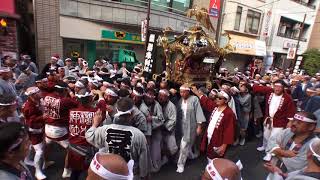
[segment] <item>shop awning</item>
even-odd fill
[[[234,53],[247,55],[258,56],[266,56],[266,45],[265,41],[258,40],[253,38],[238,35],[230,34],[231,39],[230,42],[230,44],[236,49],[232,52]]]

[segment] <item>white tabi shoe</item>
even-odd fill
[[[257,150],[258,151],[262,152],[266,150],[265,149],[262,145],[261,147],[258,147]]]
[[[241,146],[245,145],[245,138],[244,138],[240,140],[239,145]]]
[[[62,178],[70,178],[71,176],[71,170],[66,168],[65,167],[62,175]]]
[[[35,176],[37,180],[42,180],[47,178],[45,174],[42,174],[44,173],[40,170],[37,170],[36,168],[35,172]]]
[[[184,171],[184,166],[178,166],[176,172],[181,173],[185,172]]]

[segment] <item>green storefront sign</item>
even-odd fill
[[[138,34],[131,33],[120,31],[102,30],[101,32],[101,36],[102,40],[104,40],[114,42],[124,43],[139,44],[143,44],[145,43],[141,41],[141,36],[142,35]]]

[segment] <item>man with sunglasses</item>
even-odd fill
[[[201,147],[201,151],[205,152],[206,150],[209,163],[215,158],[219,157],[223,157],[227,149],[227,146],[233,143],[234,139],[234,132],[236,119],[235,115],[232,110],[228,105],[228,101],[230,100],[230,96],[224,91],[218,92],[217,96],[215,101],[213,101],[209,98],[205,96],[200,92],[198,91],[196,87],[192,88],[193,93],[197,95],[200,99],[201,107],[209,112],[212,112],[209,120],[209,124],[206,132],[202,140]]]
[[[302,169],[307,165],[307,152],[309,148],[310,143],[316,138],[313,133],[316,127],[317,122],[315,117],[312,113],[304,112],[300,112],[295,114],[293,119],[290,123],[291,127],[286,129],[280,133],[276,136],[270,138],[274,138],[268,145],[266,150],[268,154],[264,159],[266,162],[265,167],[268,169],[270,166],[275,165],[283,171],[281,172],[287,173]],[[270,173],[268,177],[270,180],[274,179],[274,174]]]

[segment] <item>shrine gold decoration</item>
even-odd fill
[[[214,34],[215,30],[212,25],[207,9],[203,8],[199,8],[195,6],[193,9],[188,10],[187,15],[189,17],[195,16],[197,23],[186,30],[180,35],[173,38],[169,36],[175,32],[169,26],[162,31],[163,35],[158,37],[158,46],[162,46],[166,62],[166,68],[167,76],[166,78],[179,84],[188,83],[192,84],[195,83],[204,83],[210,80],[212,72],[212,68],[210,64],[203,63],[204,57],[223,57],[233,51],[233,47],[230,43],[230,36],[227,34],[221,34],[229,40],[223,47],[219,47],[215,40],[203,29],[205,29]]]

